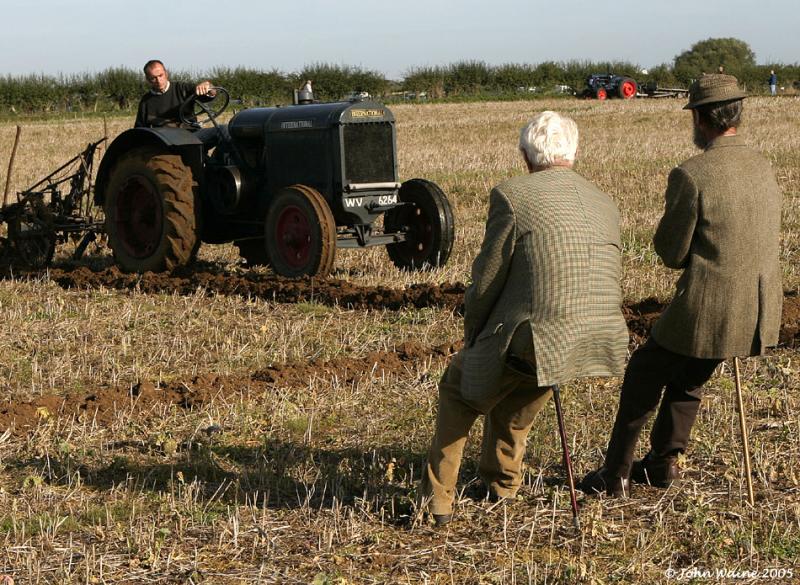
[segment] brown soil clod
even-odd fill
[[[653,297],[650,297],[641,301],[635,302],[628,301],[623,304],[623,314],[626,320],[632,341],[638,344],[642,344],[649,334],[650,329],[666,306],[666,303],[659,300]]]
[[[797,292],[792,292],[784,295],[779,342],[783,345],[791,347],[795,347],[800,344],[800,297]]]
[[[316,360],[275,365],[247,376],[224,376],[208,375],[198,376],[186,381],[163,382],[156,384],[145,380],[128,387],[101,388],[88,394],[73,393],[62,396],[51,394],[26,402],[0,402],[0,432],[10,428],[19,431],[32,428],[52,417],[74,417],[108,427],[122,413],[154,411],[156,406],[172,404],[187,409],[196,408],[213,400],[239,394],[258,396],[278,387],[299,388],[315,379],[336,377],[343,382],[352,383],[371,377],[404,375],[431,360],[440,361],[458,350],[457,345],[426,346],[412,342],[399,345],[394,351],[373,351],[360,358],[341,357],[326,361]]]
[[[200,290],[219,295],[233,295],[285,303],[310,302],[359,310],[378,309],[395,310],[408,307],[438,307],[459,309],[463,301],[464,285],[460,283],[432,285],[428,284],[415,284],[405,289],[359,286],[345,280],[325,278],[309,278],[291,279],[253,273],[235,274],[222,271],[181,269],[168,273],[126,274],[113,267],[97,271],[82,266],[74,268],[52,268],[49,273],[50,279],[65,289],[95,289],[101,287],[120,290],[136,290],[150,294],[161,293],[193,294]]]
[[[83,266],[74,268],[52,268],[49,274],[52,281],[67,289],[95,289],[101,287],[122,290],[138,290],[145,293],[166,293],[193,294],[199,290],[221,295],[232,295],[269,300],[282,303],[310,302],[359,310],[396,310],[404,308],[445,308],[462,314],[465,287],[462,283],[414,284],[404,289],[358,285],[345,280],[328,278],[318,279],[308,278],[290,279],[253,273],[234,274],[220,270],[197,270],[182,268],[169,273],[126,274],[113,267],[96,271]],[[639,301],[625,301],[623,311],[634,341],[642,342],[667,303],[652,297]],[[780,341],[782,345],[794,347],[800,338],[800,299],[796,292],[786,292],[784,301]]]

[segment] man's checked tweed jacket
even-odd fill
[[[762,354],[766,348],[778,342],[783,296],[779,256],[782,195],[769,162],[737,136],[721,136],[712,142],[704,152],[687,160],[670,173],[665,198],[665,211],[654,237],[655,250],[668,267],[684,270],[676,285],[674,298],[653,328],[652,335],[658,344],[675,353],[700,358],[724,358]]]
[[[612,200],[572,170],[565,167],[554,167],[547,170],[510,179],[492,190],[486,231],[480,252],[472,265],[472,282],[465,296],[465,347],[461,391],[467,399],[490,395],[502,373],[507,351],[518,328],[529,327],[534,346],[526,352],[514,347],[514,353],[527,353],[523,357],[535,362],[538,386],[550,386],[579,377],[620,375],[623,371],[629,334],[621,311],[619,214]]]

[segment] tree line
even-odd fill
[[[115,66],[98,73],[54,76],[38,74],[15,76],[8,75],[0,77],[0,111],[14,113],[73,112],[128,110],[135,108],[141,96],[149,89],[141,70]],[[306,79],[314,80],[315,97],[324,101],[339,99],[356,89],[375,95],[385,95],[390,83],[382,74],[356,67],[326,64],[316,64],[296,73],[286,74],[277,70],[265,70],[241,67],[231,68],[220,67],[204,72],[170,71],[170,80],[191,81],[209,79],[228,90],[233,98],[248,106],[259,106],[291,103],[293,90],[300,87]]]
[[[358,67],[321,63],[315,64],[293,73],[242,67],[230,68],[218,67],[202,73],[171,71],[171,79],[180,80],[210,79],[217,85],[223,86],[245,107],[291,103],[293,89],[299,88],[307,78],[312,80],[316,98],[323,101],[342,99],[354,92],[365,92],[382,99],[490,99],[581,92],[589,75],[595,73],[611,73],[628,76],[640,83],[653,82],[663,87],[686,87],[703,73],[717,72],[720,67],[738,78],[749,93],[766,93],[770,71],[775,69],[780,86],[800,91],[800,64],[756,64],[754,53],[746,43],[737,39],[725,38],[700,41],[676,57],[672,63],[659,65],[644,72],[638,64],[623,61],[607,62],[579,61],[491,65],[481,61],[465,61],[439,66],[411,68],[400,81],[389,80],[383,73]],[[147,88],[142,71],[116,66],[97,73],[52,76],[46,75],[0,76],[0,112],[15,114],[51,112],[102,112],[133,109]]]

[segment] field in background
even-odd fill
[[[436,348],[459,342],[463,321],[450,310],[436,308],[358,311],[311,302],[289,304],[207,293],[157,295],[104,289],[69,291],[44,278],[0,280],[0,392],[3,400],[27,400],[50,394],[102,395],[111,388],[137,387],[137,395],[100,420],[91,411],[74,421],[44,408],[34,431],[0,434],[0,569],[24,583],[108,582],[233,583],[396,583],[663,582],[668,569],[791,570],[800,579],[800,384],[796,349],[778,349],[767,359],[745,361],[744,371],[758,501],[753,511],[746,504],[730,372],[726,367],[712,380],[685,465],[688,479],[682,487],[663,491],[640,488],[629,501],[583,500],[584,534],[572,533],[553,409],[543,411],[531,435],[525,483],[518,502],[496,506],[482,500],[476,473],[476,441],[471,441],[462,471],[463,492],[453,525],[437,531],[415,516],[414,491],[432,429],[438,379],[447,361]],[[457,238],[450,264],[438,272],[415,274],[398,273],[380,248],[339,252],[334,276],[365,286],[403,287],[415,283],[466,282],[483,234],[488,190],[504,178],[523,172],[516,146],[519,128],[537,111],[551,107],[576,119],[581,132],[578,170],[612,196],[621,210],[624,251],[623,294],[626,299],[669,298],[675,275],[659,263],[650,243],[669,169],[692,154],[689,116],[677,101],[557,101],[396,106],[400,178],[423,177],[439,183],[454,204]],[[800,291],[800,152],[797,139],[800,99],[747,99],[743,135],[772,161],[784,192],[782,255],[785,290]],[[25,188],[104,134],[102,119],[36,122],[24,127],[11,191]],[[600,463],[616,403],[619,380],[585,380],[565,387],[567,425],[578,475]],[[195,402],[145,400],[160,382],[173,389],[203,387],[205,399]],[[233,246],[203,247],[201,261],[241,273]],[[266,375],[268,367],[316,359],[320,365],[299,376]],[[13,125],[0,126],[0,166],[3,182],[14,135]],[[106,266],[110,260],[104,248],[90,248],[89,265]],[[131,125],[130,119],[110,118],[107,125],[111,138]],[[386,365],[410,341],[417,349]]]

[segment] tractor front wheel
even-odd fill
[[[405,241],[387,245],[387,252],[393,263],[402,270],[420,270],[440,267],[446,263],[452,250],[454,239],[454,223],[452,210],[445,194],[435,183],[422,179],[412,179],[403,183],[399,192],[399,200],[405,204],[385,212],[384,225],[386,233],[405,232]]]
[[[269,264],[277,275],[289,277],[314,276],[326,276],[334,265],[336,249],[336,224],[329,206],[320,193],[313,188],[303,185],[293,185],[278,192],[270,204],[266,219],[265,232],[266,250]]]
[[[604,87],[601,87],[596,90],[595,95],[596,99],[602,101],[606,100],[608,96],[607,91]]]
[[[104,203],[105,224],[109,245],[120,268],[127,272],[165,271],[184,265],[191,261],[199,246],[196,194],[191,170],[184,165],[180,156],[158,152],[151,149],[139,149],[121,158],[112,171]]]

